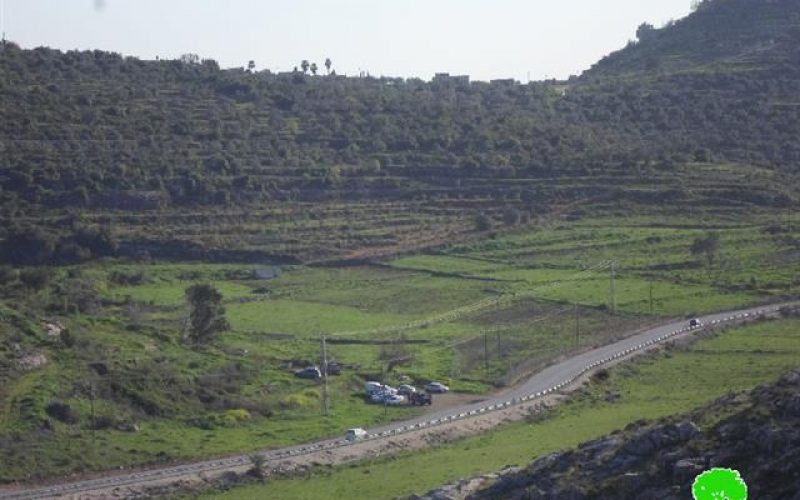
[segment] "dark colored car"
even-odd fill
[[[329,362],[327,365],[327,374],[330,375],[340,375],[342,370],[342,366],[337,362]]]
[[[418,406],[427,405],[432,405],[432,397],[430,394],[422,392],[418,392],[414,393],[408,395],[409,404]]]
[[[308,367],[303,369],[302,369],[295,372],[294,375],[299,378],[310,379],[318,379],[322,377],[322,373],[320,371],[317,367]]]

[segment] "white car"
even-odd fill
[[[382,404],[387,397],[390,397],[390,395],[386,393],[382,392],[375,392],[369,396],[370,400],[370,402],[377,404]]]
[[[405,404],[406,400],[405,396],[399,395],[388,395],[384,400],[384,404],[394,406]]]
[[[384,393],[397,394],[398,390],[390,386],[378,382],[374,382],[370,381],[365,384],[365,391],[368,396],[378,393]]]
[[[347,430],[345,435],[345,439],[349,441],[354,441],[362,439],[367,436],[367,432],[362,428],[353,428]]]
[[[381,382],[368,381],[365,385],[365,391],[368,396],[370,396],[375,393],[383,391],[385,386]]]
[[[398,394],[407,395],[413,394],[417,392],[417,390],[414,386],[406,384],[405,384],[398,386]]]
[[[437,382],[431,382],[425,386],[425,390],[430,393],[444,393],[450,391],[449,387],[441,383]]]

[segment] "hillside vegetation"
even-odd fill
[[[765,476],[778,457],[796,457],[797,447],[778,439],[752,445],[754,436],[772,435],[796,439],[797,406],[798,389],[796,373],[774,387],[756,386],[773,383],[783,374],[797,368],[798,334],[796,319],[758,324],[727,331],[711,339],[703,339],[692,346],[674,345],[661,352],[600,373],[568,400],[546,412],[532,415],[528,421],[508,424],[485,434],[429,448],[332,468],[325,466],[314,467],[296,476],[282,477],[279,470],[264,483],[199,496],[221,500],[248,499],[267,496],[291,499],[332,496],[369,500],[386,498],[437,499],[463,498],[477,487],[498,483],[477,498],[574,498],[691,498],[684,481],[708,458],[717,466],[739,467],[754,491],[773,493],[773,498],[792,498],[774,494],[797,485],[791,474],[798,462],[789,460],[774,468],[788,473],[768,482]],[[670,424],[690,421],[702,432],[685,448],[678,439],[671,442]],[[497,480],[496,470],[520,467],[520,471]],[[652,452],[657,439],[665,434],[662,450]],[[751,449],[765,460],[760,464],[749,455]],[[652,486],[651,496],[638,496]],[[672,486],[679,483],[683,487],[676,493]],[[227,490],[230,485],[223,481],[220,489]],[[673,484],[673,469],[679,474]],[[726,433],[722,440],[717,428]],[[776,455],[770,458],[769,445]]]
[[[312,261],[379,255],[474,237],[474,218],[481,212],[496,222],[525,220],[598,199],[616,198],[644,183],[661,202],[710,204],[722,198],[785,208],[797,199],[791,188],[800,156],[798,109],[797,22],[800,7],[792,1],[704,1],[693,15],[663,29],[647,31],[640,42],[608,57],[581,78],[565,83],[466,82],[455,79],[346,78],[342,76],[221,70],[215,62],[192,57],[170,61],[144,61],[107,52],[60,52],[44,48],[22,50],[8,43],[0,53],[0,187],[0,212],[9,242],[28,242],[40,252],[5,252],[5,259],[16,263],[73,262],[100,255],[194,256],[199,258]],[[700,193],[691,194],[673,181],[692,161],[768,166],[775,174],[774,182],[732,186],[709,198]],[[108,232],[120,245],[115,247],[92,248],[74,235],[87,227]],[[691,183],[725,185],[728,179],[709,177]],[[651,68],[640,61],[665,60]]]
[[[509,385],[558,358],[667,319],[797,298],[800,263],[798,90],[800,80],[791,45],[777,43],[759,64],[734,64],[728,60],[757,35],[790,36],[799,6],[795,2],[705,1],[691,17],[651,34],[672,48],[708,29],[730,51],[688,58],[682,68],[641,69],[639,52],[668,52],[644,39],[571,82],[471,82],[442,76],[432,81],[223,70],[194,56],[174,61],[143,61],[100,51],[64,53],[44,48],[24,50],[9,42],[0,49],[0,446],[0,483],[290,445],[414,415],[421,410],[366,405],[362,385],[369,379],[391,383],[444,381],[458,393],[476,395]],[[321,335],[327,336],[326,355],[342,364],[342,374],[330,380],[330,409],[325,415],[322,382],[294,377],[294,370],[321,363]],[[727,11],[749,12],[762,26],[746,32],[708,27]],[[190,305],[186,290],[205,290],[214,303],[203,309]],[[208,335],[197,335],[195,310],[210,311]]]
[[[760,386],[748,393],[726,396],[689,414],[675,417],[653,424],[634,423],[617,433],[580,444],[578,448],[555,453],[538,459],[519,472],[502,478],[489,488],[468,497],[473,500],[486,499],[513,499],[540,500],[556,498],[681,499],[689,497],[696,476],[711,468],[731,468],[739,472],[747,485],[746,495],[734,496],[736,490],[728,490],[728,498],[754,498],[773,500],[793,498],[798,491],[800,468],[800,371],[795,370],[786,374],[773,384]],[[700,431],[694,422],[720,420]]]

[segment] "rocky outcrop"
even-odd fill
[[[430,491],[423,495],[413,495],[407,500],[464,500],[470,495],[492,483],[496,482],[499,478],[515,474],[521,470],[519,467],[508,466],[499,473],[488,474],[472,478],[462,480],[457,483],[444,486]]]
[[[490,486],[466,494],[458,485],[428,492],[422,499],[475,499],[584,500],[592,499],[681,500],[692,498],[691,485],[697,475],[713,467],[724,467],[738,470],[748,485],[750,497],[762,500],[800,500],[800,369],[787,374],[772,386],[760,386],[746,394],[725,397],[687,416],[670,418],[653,424],[636,423],[613,435],[584,443],[576,449],[556,453],[540,458],[518,472],[498,475]],[[718,422],[709,429],[700,430],[694,421]],[[459,485],[477,484],[465,479]],[[729,415],[720,421],[718,415]]]

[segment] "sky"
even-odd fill
[[[643,21],[659,26],[690,13],[690,0],[231,0],[0,0],[0,29],[5,30],[6,38],[26,48],[46,46],[63,50],[100,49],[147,59],[173,59],[190,52],[216,61],[223,67],[244,67],[253,59],[257,70],[290,71],[305,58],[323,68],[326,57],[331,59],[337,74],[358,75],[361,71],[376,76],[431,78],[437,72],[469,75],[477,81],[511,77],[521,81],[563,78],[580,73],[606,54],[625,46]]]

